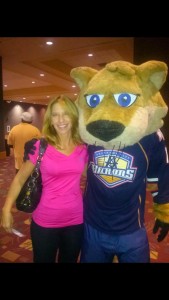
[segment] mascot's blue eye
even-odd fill
[[[127,107],[133,104],[135,101],[138,95],[126,93],[122,93],[120,94],[114,94],[114,97],[118,105],[120,105],[122,107]]]
[[[85,95],[86,99],[88,105],[93,108],[99,105],[102,100],[104,97],[104,95],[94,94],[90,95]]]

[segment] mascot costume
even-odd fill
[[[144,214],[147,184],[149,184],[152,193],[155,217],[154,233],[158,233],[158,242],[163,241],[169,230],[169,166],[167,150],[164,139],[160,129],[163,125],[163,119],[166,115],[168,109],[159,91],[167,78],[167,66],[164,62],[156,61],[148,61],[140,65],[136,65],[123,61],[116,61],[108,64],[100,71],[87,67],[78,67],[71,70],[71,76],[81,88],[77,101],[79,112],[79,126],[81,137],[88,146],[89,160],[87,174],[87,181],[84,196],[84,239],[81,254],[81,262],[104,263],[112,262],[115,255],[120,263],[126,262],[150,262],[149,244],[144,222]],[[34,153],[36,139],[25,144],[25,157],[30,153]]]
[[[150,184],[152,193],[155,217],[154,233],[158,232],[158,241],[163,240],[169,231],[169,167],[167,151],[163,135],[160,129],[168,109],[159,91],[167,78],[167,65],[160,61],[148,61],[140,65],[136,65],[123,61],[116,61],[108,64],[100,71],[87,67],[78,67],[71,70],[71,76],[81,88],[77,100],[79,111],[79,126],[81,137],[88,145],[89,161],[87,173],[87,182],[84,195],[84,214],[85,228],[84,239],[81,256],[81,262],[95,262],[102,263],[111,262],[116,254],[119,262],[150,262],[149,244],[144,223],[144,215],[146,192],[146,185]]]

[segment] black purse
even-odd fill
[[[35,167],[32,173],[26,181],[21,190],[16,200],[16,208],[21,211],[29,213],[32,213],[33,211],[37,206],[40,200],[42,191],[42,182],[40,170],[39,170],[42,157],[47,147],[47,141],[43,138],[41,138],[40,141],[39,153]]]

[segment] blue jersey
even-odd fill
[[[84,215],[85,221],[95,228],[106,233],[121,234],[126,234],[131,233],[144,226],[144,214],[146,194],[146,187],[147,181],[159,187],[154,190],[152,194],[155,203],[163,204],[169,202],[169,168],[167,151],[164,139],[160,129],[157,132],[147,136],[140,140],[137,144],[126,147],[120,150],[107,150],[102,147],[91,145],[88,146],[89,160],[87,175],[87,182],[84,197]]]

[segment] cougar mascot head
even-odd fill
[[[123,61],[117,61],[107,64],[102,70],[98,71],[89,67],[79,67],[72,69],[71,76],[79,86],[81,90],[77,99],[77,104],[79,109],[80,115],[79,123],[81,136],[86,143],[102,146],[107,149],[120,149],[138,142],[141,138],[154,132],[158,129],[162,127],[164,118],[167,112],[167,107],[159,91],[166,79],[167,71],[167,66],[164,62],[156,61],[149,61],[139,65],[135,65],[131,63]]]

